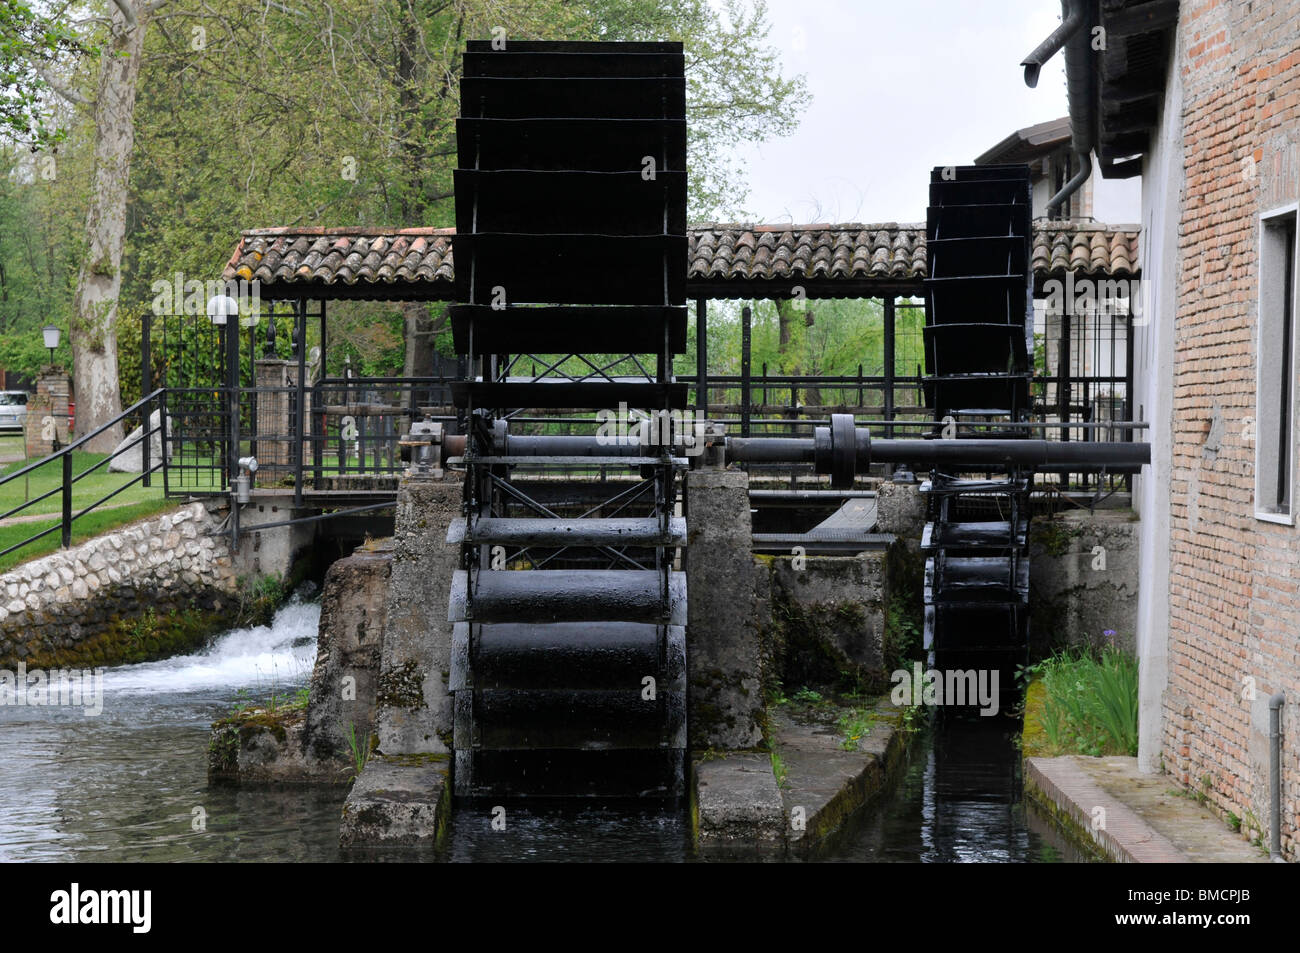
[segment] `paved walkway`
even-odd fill
[[[1183,795],[1168,776],[1140,774],[1134,757],[1096,757],[1068,756],[1054,758],[1029,758],[1026,762],[1025,782],[1027,789],[1036,789],[1090,836],[1114,860],[1130,862],[1190,862],[1237,863],[1268,862],[1267,852],[1257,849],[1231,830],[1207,807]]]
[[[10,517],[6,519],[0,520],[0,527],[28,523],[56,520],[61,519],[61,512],[56,511],[52,512],[29,514]],[[112,504],[104,504],[95,508],[95,512],[127,507],[135,505],[141,501]]]

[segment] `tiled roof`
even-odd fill
[[[452,253],[454,229],[291,228],[245,230],[222,277],[260,280],[264,296],[280,291],[318,296],[450,298],[453,278]],[[926,276],[924,225],[874,224],[752,225],[705,223],[689,228],[688,284],[707,285],[717,293],[730,283],[774,283],[807,280],[823,284],[862,283],[864,294],[870,294],[870,285],[913,284]],[[1038,277],[1072,270],[1096,276],[1131,276],[1138,272],[1138,228],[1064,224],[1041,220],[1035,223],[1032,265]]]
[[[924,277],[926,265],[925,226],[889,224],[863,225],[740,225],[708,223],[690,228],[688,278],[696,280],[737,279],[749,280],[850,279],[916,280]]]
[[[451,238],[455,230],[426,228],[285,227],[246,230],[223,273],[223,279],[259,280],[263,285],[279,287],[311,283],[352,286],[357,285],[452,284]],[[376,288],[376,297],[383,297],[382,288]]]

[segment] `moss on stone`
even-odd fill
[[[1046,699],[1046,691],[1041,679],[1034,679],[1026,688],[1022,723],[1021,744],[1023,758],[1046,756],[1053,754],[1049,746],[1041,718]]]
[[[411,767],[445,763],[449,761],[450,757],[449,753],[412,753],[409,754],[384,755],[383,760],[388,763],[395,764],[400,766]]]
[[[925,557],[918,548],[898,538],[886,552],[883,566],[884,574],[884,630],[882,638],[882,657],[885,670],[889,672],[907,668],[913,660],[920,659],[924,618],[923,592]]]
[[[1078,822],[1070,813],[1059,806],[1038,787],[1030,783],[1025,783],[1025,795],[1038,811],[1048,817],[1061,836],[1072,846],[1093,861],[1112,862],[1113,860],[1089,833],[1086,827]]]
[[[414,660],[408,660],[405,664],[398,668],[381,672],[376,692],[377,706],[404,709],[416,709],[428,707],[423,692],[424,673],[420,671]]]
[[[198,609],[193,603],[188,607],[158,613],[150,606],[141,614],[124,616],[116,614],[109,617],[106,626],[68,647],[53,648],[38,639],[27,644],[29,653],[25,661],[29,668],[58,668],[141,663],[192,652],[201,647],[211,635],[228,627],[231,619],[226,611]]]

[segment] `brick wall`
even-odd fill
[[[1294,0],[1215,0],[1181,5],[1176,73],[1183,85],[1184,185],[1173,384],[1173,450],[1171,495],[1169,681],[1164,701],[1163,754],[1166,769],[1208,796],[1220,811],[1266,824],[1268,799],[1267,742],[1260,728],[1263,702],[1273,691],[1286,690],[1283,827],[1284,849],[1294,858],[1297,848],[1296,815],[1300,800],[1300,757],[1294,742],[1300,718],[1300,530],[1254,518],[1254,442],[1259,229],[1259,213],[1297,200],[1296,144],[1300,138],[1300,4]],[[1256,700],[1247,698],[1252,677]]]
[[[68,376],[60,370],[48,369],[38,379],[35,392],[29,400],[24,428],[25,433],[26,455],[30,458],[44,457],[54,452],[56,441],[59,446],[66,446],[69,441],[68,416],[70,385]]]

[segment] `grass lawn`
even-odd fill
[[[155,472],[147,489],[134,473],[109,473],[106,465],[91,469],[106,460],[107,455],[75,451],[72,455],[73,478],[72,497],[73,515],[96,503],[117,490],[122,490],[100,507],[73,521],[73,544],[178,505],[180,500],[164,498],[163,472]],[[46,463],[25,476],[6,480],[32,462],[23,459],[22,435],[0,435],[0,461],[10,460],[0,464],[0,515],[23,506],[9,518],[0,519],[0,552],[57,525],[62,509],[62,466],[59,460]],[[219,470],[211,470],[209,458],[196,459],[190,450],[183,461],[173,460],[168,476],[172,492],[206,494],[218,488],[211,481],[220,479]],[[16,552],[0,556],[0,572],[59,549],[61,536],[57,529]],[[351,473],[365,467],[379,469],[386,463],[368,447],[364,462],[353,456],[346,465]],[[339,473],[337,452],[323,455],[321,475]],[[291,475],[281,485],[293,486]],[[245,445],[240,455],[248,453]],[[309,449],[307,463],[312,461]]]
[[[127,487],[100,507],[73,521],[73,545],[121,526],[175,507],[181,501],[164,498],[162,472],[155,473],[148,488],[140,482],[127,486],[138,475],[126,473],[109,473],[106,465],[87,473],[108,455],[75,451],[72,456],[74,477],[87,474],[73,484],[72,509],[74,514],[97,502],[115,490]],[[62,507],[62,464],[56,459],[23,476],[0,483],[0,513],[6,513],[53,490],[51,495],[27,506],[7,520],[0,521],[0,552],[59,524]],[[0,572],[52,552],[60,547],[61,535],[57,528],[38,540],[14,552],[0,557]],[[19,457],[23,453],[22,437],[5,435],[0,440],[0,459]],[[0,481],[24,468],[30,461],[20,459],[0,466]],[[205,471],[184,473],[185,490],[198,490],[194,480],[209,477]],[[34,516],[51,516],[47,519],[30,519]],[[182,474],[172,473],[175,480]]]
[[[60,461],[56,460],[38,468],[27,476],[0,483],[0,513],[4,513],[51,490],[61,487],[62,469]],[[106,464],[73,484],[72,509],[76,512],[96,502],[106,495],[130,482],[137,475],[124,473],[109,473]],[[162,474],[154,474],[151,487],[146,488],[139,482],[109,501],[114,504],[143,502],[163,498]],[[61,512],[61,493],[57,493],[34,503],[15,516]],[[72,453],[74,478],[104,460],[107,455],[77,452]],[[0,480],[26,466],[27,462],[21,460],[5,465],[0,471]]]

